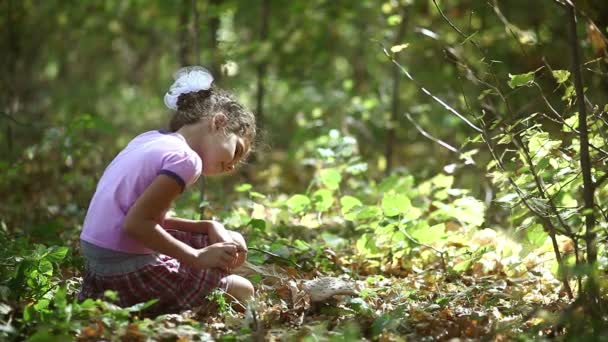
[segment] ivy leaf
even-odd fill
[[[508,81],[508,85],[512,88],[514,88],[522,86],[529,86],[534,80],[534,71],[531,72],[523,74],[517,74],[515,75],[509,74],[510,80]]]

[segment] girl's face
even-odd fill
[[[203,132],[195,150],[200,156],[203,162],[203,174],[207,176],[216,175],[233,171],[236,165],[247,152],[244,140],[233,133],[226,133],[224,129],[226,125],[226,117],[222,114],[217,114],[209,120],[204,120],[201,127]]]

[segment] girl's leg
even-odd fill
[[[234,297],[240,302],[244,304],[253,297],[255,291],[253,286],[251,282],[247,279],[243,277],[234,274],[228,276],[224,278],[227,283],[227,291],[230,295]]]

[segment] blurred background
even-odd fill
[[[204,202],[211,214],[230,207],[234,184],[251,183],[257,191],[269,194],[304,192],[319,161],[333,152],[327,146],[350,146],[355,150],[348,160],[355,173],[365,173],[370,183],[390,173],[413,174],[419,180],[441,173],[454,174],[456,186],[469,189],[474,196],[489,204],[495,190],[486,178],[485,166],[490,158],[487,151],[480,147],[475,130],[420,90],[424,87],[473,122],[483,116],[484,106],[492,105],[491,120],[498,120],[507,109],[499,100],[482,103],[486,81],[496,82],[509,99],[513,114],[525,116],[546,106],[534,87],[509,89],[509,74],[521,74],[537,70],[536,79],[558,111],[572,111],[548,69],[568,69],[569,62],[566,15],[557,1],[397,0],[338,0],[282,1],[278,0],[82,1],[57,0],[37,1],[5,0],[0,3],[0,43],[2,72],[0,78],[0,219],[5,230],[43,240],[75,238],[98,180],[106,165],[131,138],[146,130],[166,127],[170,114],[161,101],[175,70],[184,65],[200,64],[213,70],[218,85],[231,91],[256,114],[265,137],[250,162],[233,176],[206,179]],[[583,57],[585,86],[593,103],[605,103],[608,92],[605,33],[608,25],[608,3],[604,1],[578,1],[581,12],[578,28]],[[421,130],[455,148],[456,153],[423,136]],[[200,203],[199,189],[191,189],[189,203]],[[419,83],[412,82],[390,59],[402,65]],[[539,121],[550,131],[561,127],[547,119]],[[451,23],[461,29],[462,35],[451,27]],[[471,68],[481,80],[471,77]]]

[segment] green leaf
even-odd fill
[[[340,173],[338,170],[334,169],[324,169],[320,171],[320,179],[323,185],[324,184],[329,190],[334,190],[338,189],[342,178]]]
[[[528,147],[535,161],[546,156],[551,153],[552,150],[557,150],[561,144],[561,140],[551,140],[548,132],[539,132],[532,135],[528,143]]]
[[[267,197],[267,196],[261,193],[254,191],[250,191],[249,195],[250,195],[251,198],[261,198],[263,199]]]
[[[389,217],[396,216],[402,214],[406,212],[411,208],[411,204],[410,200],[406,196],[399,194],[393,194],[389,193],[384,195],[382,201],[381,206],[385,216]]]
[[[566,87],[564,91],[564,94],[561,99],[563,100],[567,100],[571,98],[575,95],[575,89],[573,85],[570,85]]]
[[[104,292],[104,296],[112,301],[114,301],[118,300],[118,293],[115,291],[111,290],[107,290]]]
[[[401,23],[402,19],[401,15],[395,14],[390,16],[387,19],[388,24],[391,26],[395,26]]]
[[[363,205],[361,201],[353,196],[348,196],[348,195],[340,198],[341,210],[343,215],[347,214],[349,212],[354,208]]]
[[[437,241],[441,239],[445,236],[445,225],[443,223],[428,227],[428,225],[422,225],[416,230],[411,233],[414,238],[421,243],[425,244],[429,244]]]
[[[249,223],[249,224],[254,230],[258,230],[259,231],[264,232],[266,228],[266,221],[262,219],[251,219],[251,220]]]
[[[539,247],[543,245],[547,238],[547,233],[543,230],[542,225],[538,224],[536,224],[531,227],[527,229],[526,230],[526,239],[535,247]]]
[[[457,272],[461,272],[465,271],[469,269],[471,265],[474,260],[472,259],[468,259],[470,260],[467,260],[460,262],[453,267],[453,270]]]
[[[559,84],[563,83],[568,80],[568,79],[570,76],[570,72],[567,70],[553,70],[552,73],[553,76]]]
[[[564,123],[563,131],[568,132],[572,130],[568,127],[572,127],[573,129],[577,129],[578,127],[578,115],[572,115],[571,117],[567,118],[564,120],[565,124]]]
[[[160,300],[155,298],[156,299],[152,299],[146,302],[138,303],[134,305],[127,308],[125,309],[129,312],[135,312],[143,310],[157,303]]]
[[[320,212],[324,212],[331,208],[334,202],[334,198],[332,192],[327,189],[320,189],[313,193],[312,197],[314,204],[316,210]]]
[[[515,75],[509,74],[510,80],[508,81],[508,85],[512,88],[514,88],[522,86],[527,86],[531,84],[534,80],[534,75],[535,75],[534,71],[531,72],[523,74],[517,74]]]
[[[286,204],[291,211],[295,213],[299,213],[303,211],[310,205],[310,201],[309,197],[306,196],[301,194],[297,194],[288,199]]]
[[[44,259],[39,262],[38,269],[40,273],[47,276],[51,276],[53,273],[53,267],[52,263],[48,260],[46,259]]]
[[[49,304],[50,306],[50,300],[48,299],[43,299],[45,298],[38,300],[33,306],[34,309],[39,312],[43,311],[48,308]]]
[[[377,251],[376,242],[372,234],[371,234],[365,233],[367,234],[364,234],[358,239],[356,243],[356,247],[359,252],[360,253],[365,256],[369,256],[375,254]]]
[[[64,247],[54,246],[50,248],[50,251],[48,255],[47,254],[47,259],[53,262],[59,262],[63,261],[67,254],[70,248],[66,247]]]
[[[240,192],[244,192],[248,191],[252,189],[252,185],[247,183],[243,183],[245,184],[237,185],[239,186],[235,187],[235,191]]]
[[[381,215],[382,212],[381,209],[376,206],[365,206],[356,210],[356,219],[359,220],[363,220],[367,219],[376,218]]]
[[[406,44],[401,44],[392,46],[390,49],[391,52],[396,53],[397,53],[405,49],[409,46],[409,43],[404,43]]]

